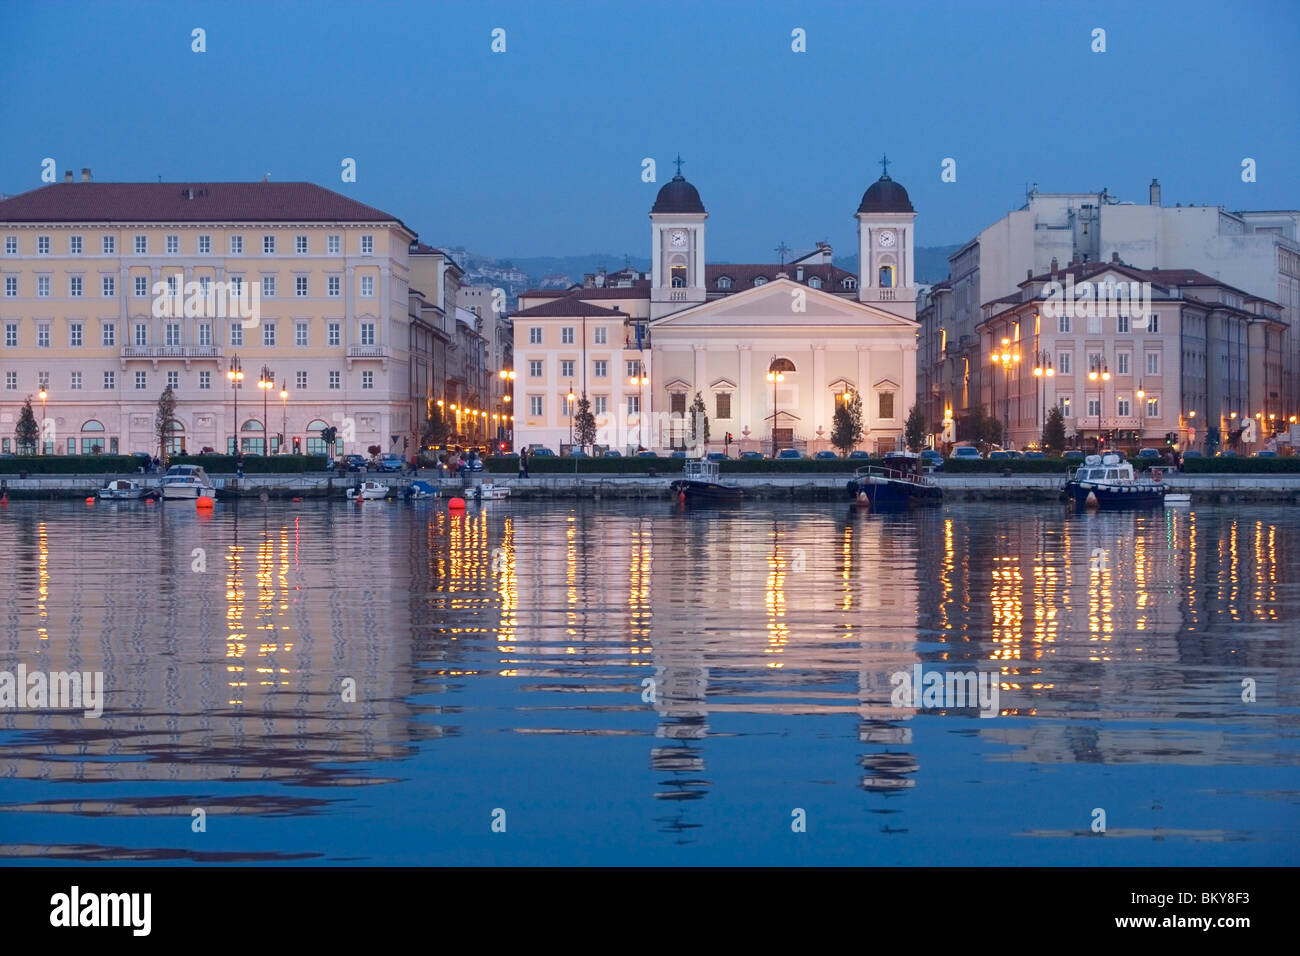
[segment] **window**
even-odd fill
[[[330,371],[328,374],[328,387],[332,390],[337,390],[341,388],[340,379],[340,371]]]
[[[1159,398],[1150,396],[1146,398],[1146,416],[1152,418],[1159,418],[1160,414],[1159,407]]]
[[[115,276],[101,276],[101,296],[104,298],[111,298],[115,297]]]
[[[149,293],[149,288],[148,277],[144,276],[134,276],[134,293],[135,297],[148,297]]]
[[[134,346],[148,346],[148,325],[145,323],[136,323],[134,326]]]
[[[538,345],[542,344],[542,327],[529,327],[529,345]]]
[[[167,346],[177,346],[181,345],[181,325],[178,323],[166,323],[164,327],[164,344]]]
[[[48,348],[50,345],[50,327],[49,323],[38,323],[37,328],[37,347]]]
[[[574,327],[563,327],[561,331],[561,344],[574,344]]]
[[[18,280],[16,276],[6,276],[4,279],[4,293],[5,297],[17,297],[18,293]]]
[[[717,279],[716,285],[718,289],[727,290],[732,288],[732,279],[726,276],[722,276]]]
[[[70,390],[82,390],[82,373],[79,371],[74,371],[70,373],[70,380],[69,384]]]
[[[629,378],[634,377],[640,377],[642,374],[642,366],[640,360],[628,360],[626,363],[626,373]]]
[[[894,393],[890,392],[883,392],[878,394],[878,418],[883,419],[890,419],[894,418]]]
[[[529,360],[529,377],[536,378],[542,377],[543,373],[543,361],[539,360]]]
[[[1065,334],[1069,334],[1071,330],[1070,316],[1062,312],[1058,317],[1058,333]]]
[[[167,386],[171,388],[174,391],[179,388],[179,371],[168,371],[166,377]]]
[[[601,395],[596,395],[593,400],[593,415],[603,415],[607,413],[607,396]]]
[[[630,414],[638,414],[640,410],[640,396],[636,395],[629,395],[627,398],[627,412]]]
[[[18,343],[18,327],[17,323],[10,322],[5,324],[4,331],[4,341],[5,347],[17,347]]]
[[[1156,352],[1147,352],[1145,361],[1146,373],[1148,375],[1156,376],[1160,375],[1160,353]]]
[[[229,283],[230,295],[236,297],[242,297],[244,280],[242,276],[230,276]]]
[[[339,235],[336,234],[327,236],[327,253],[331,255],[336,255],[340,254],[341,248],[341,239]]]
[[[38,276],[37,281],[37,297],[50,297],[50,276]]]
[[[145,235],[136,235],[134,238],[134,250],[136,255],[145,255],[148,251],[148,237]]]
[[[264,255],[273,255],[276,251],[276,237],[273,235],[264,235],[262,248]]]
[[[1072,374],[1071,368],[1072,366],[1072,352],[1059,352],[1057,358],[1057,372],[1061,375],[1068,375]]]
[[[18,242],[16,236],[6,236],[4,242],[4,250],[6,255],[17,255],[18,251]]]
[[[1159,328],[1158,315],[1152,310],[1148,317],[1147,331],[1153,333],[1159,332]]]
[[[17,390],[17,371],[5,371],[5,386],[6,390]]]
[[[686,407],[686,395],[682,392],[673,392],[670,396],[670,414],[679,415],[684,415]]]
[[[43,390],[48,390],[49,386],[49,371],[38,371],[38,387]]]
[[[766,284],[768,280],[762,276],[754,278],[753,283],[754,287],[757,287]]]
[[[111,371],[105,371],[103,374],[103,390],[115,390],[115,372]]]
[[[1087,400],[1087,417],[1092,418],[1100,416],[1101,401],[1099,397],[1089,397]]]
[[[373,371],[368,370],[361,372],[361,388],[364,390],[373,389],[374,375]]]
[[[808,279],[808,284],[811,288],[818,289],[822,288],[822,282],[821,277],[813,276]]]
[[[295,253],[298,255],[306,255],[308,252],[308,237],[305,235],[299,235],[295,237]]]
[[[103,255],[114,255],[116,251],[116,245],[115,236],[106,235],[101,237],[101,250]]]
[[[1117,374],[1122,375],[1130,375],[1130,354],[1126,352],[1118,352],[1116,357],[1117,359]]]
[[[199,235],[197,238],[197,252],[201,255],[207,255],[211,254],[211,235]]]
[[[145,390],[147,387],[147,375],[145,371],[136,371],[134,381],[136,390]]]
[[[594,360],[593,365],[593,376],[599,378],[603,378],[608,376],[608,362],[605,360]]]
[[[543,400],[541,396],[529,396],[529,411],[531,416],[541,416],[543,413]]]
[[[299,390],[306,390],[308,386],[308,376],[306,371],[297,371],[295,374],[295,387]]]
[[[561,360],[560,365],[560,377],[572,379],[575,374],[575,364],[574,360]]]
[[[1117,397],[1116,402],[1116,414],[1124,418],[1130,414],[1130,400],[1126,397]]]
[[[198,344],[201,346],[213,346],[212,327],[211,323],[200,323],[198,326]]]
[[[330,297],[339,297],[341,294],[341,281],[339,276],[329,276],[327,279],[327,295]]]
[[[731,392],[718,392],[715,396],[715,418],[720,419],[731,419]]]
[[[37,251],[38,255],[50,255],[50,236],[39,236],[37,242]]]
[[[1117,318],[1117,333],[1123,334],[1130,332],[1130,320],[1128,315],[1119,315]]]
[[[364,322],[360,324],[360,345],[367,346],[375,346],[375,323]]]
[[[81,347],[83,344],[83,337],[84,327],[82,322],[69,322],[69,347]]]
[[[168,294],[175,297],[179,291],[178,277],[174,274],[171,274],[166,277],[166,285]]]
[[[593,340],[594,344],[603,345],[607,344],[607,327],[599,326],[594,329],[594,336]]]
[[[263,341],[262,343],[264,347],[272,347],[276,345],[276,323],[273,321],[262,321]]]
[[[166,254],[171,255],[175,255],[179,254],[179,237],[176,235],[167,235],[165,239],[165,244]]]
[[[111,321],[101,321],[101,347],[114,347],[116,343],[115,340],[115,322]]]
[[[230,346],[243,346],[244,343],[243,328],[240,323],[236,322],[231,324],[230,329]]]
[[[276,295],[276,275],[263,275],[261,282],[261,296],[267,298],[274,298]]]
[[[879,267],[879,284],[880,288],[893,288],[894,284],[894,267],[891,265],[883,265]]]
[[[211,386],[211,371],[200,371],[198,374],[198,388],[201,390],[210,390]]]
[[[371,235],[362,235],[360,242],[361,255],[372,255],[374,251],[374,237]]]
[[[329,322],[327,325],[327,344],[330,346],[340,346],[341,337],[341,326],[339,322]]]
[[[308,346],[308,332],[309,326],[307,322],[295,322],[295,345],[302,347]]]
[[[360,280],[360,296],[363,298],[370,298],[374,297],[374,280],[373,276],[362,276]]]
[[[1071,398],[1068,396],[1061,396],[1059,399],[1059,404],[1064,418],[1069,418],[1071,415]]]
[[[69,254],[78,256],[82,255],[83,247],[83,241],[81,235],[74,235],[69,237]]]
[[[231,235],[229,238],[229,253],[232,255],[242,255],[244,251],[244,244],[242,235]]]
[[[844,289],[849,290],[856,289],[856,278],[849,277],[842,280],[841,284]]]
[[[83,278],[80,276],[71,276],[69,279],[69,297],[82,297],[83,291]]]
[[[295,276],[295,297],[308,297],[308,276]]]

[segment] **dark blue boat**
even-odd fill
[[[685,504],[714,503],[736,503],[744,500],[744,492],[739,486],[731,484],[722,484],[719,480],[719,466],[717,462],[701,459],[693,459],[686,462],[683,469],[683,478],[672,481],[669,486],[672,492]]]
[[[1089,455],[1085,460],[1085,464],[1077,469],[1063,487],[1062,498],[1080,507],[1095,507],[1106,510],[1112,510],[1163,507],[1167,489],[1160,470],[1153,470],[1150,477],[1135,477],[1133,466],[1115,453],[1103,456]]]
[[[924,475],[924,463],[920,456],[910,453],[897,453],[890,456],[885,465],[859,467],[847,484],[848,496],[857,503],[868,505],[875,510],[895,510],[922,507],[933,507],[942,505],[942,491],[936,482]]]

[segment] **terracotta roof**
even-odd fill
[[[223,183],[136,183],[80,182],[52,184],[0,201],[0,222],[166,222],[402,222],[392,215],[312,183],[233,182]]]
[[[520,298],[534,297],[539,298],[563,298],[573,296],[589,299],[632,298],[648,298],[650,289],[650,280],[636,280],[632,287],[616,288],[607,286],[599,288],[585,288],[579,284],[562,289],[534,289],[519,293]]]
[[[785,272],[790,280],[797,282],[796,276],[800,267],[787,264],[783,266],[778,263],[756,264],[706,264],[706,289],[710,292],[718,291],[716,280],[724,275],[732,279],[732,292],[753,287],[753,280],[761,276],[772,282],[779,272]],[[846,278],[858,278],[853,273],[830,264],[803,264],[804,284],[813,276],[821,278],[825,286],[833,285],[836,290],[842,290],[841,281]]]
[[[585,317],[625,318],[628,314],[616,309],[609,309],[589,304],[576,296],[572,296],[547,302],[513,313],[511,318],[550,317]]]

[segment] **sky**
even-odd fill
[[[1027,184],[1046,192],[1108,189],[1122,200],[1146,202],[1149,181],[1160,178],[1164,201],[1254,209],[1300,208],[1300,2],[1285,0],[1114,2],[720,2],[432,2],[28,3],[0,0],[0,194],[39,188],[42,159],[53,158],[58,171],[91,167],[96,181],[313,181],[394,214],[428,242],[503,257],[599,253],[650,255],[649,209],[679,153],[709,212],[708,250],[711,261],[769,261],[780,242],[802,252],[824,238],[841,254],[856,249],[856,207],[888,154],[890,176],[907,188],[917,211],[916,245],[960,244],[1024,201]],[[342,182],[343,159],[356,161],[356,182]],[[656,160],[656,183],[642,181],[645,158]],[[192,51],[194,28],[205,30],[206,53]],[[1256,182],[1241,181],[1245,158],[1255,160]],[[941,179],[946,159],[955,160],[955,182]],[[491,50],[497,29],[504,30],[504,53]],[[1097,28],[1104,30],[1105,52],[1094,52]]]

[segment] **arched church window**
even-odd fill
[[[768,280],[762,276],[757,276],[753,281],[753,285],[756,287],[766,284]]]
[[[679,274],[678,270],[675,269],[671,280],[671,288],[686,288],[686,282],[684,274]]]
[[[879,269],[879,286],[882,288],[892,288],[894,284],[894,267],[890,265],[882,265]]]
[[[852,290],[856,288],[856,279],[852,278],[846,278],[842,280],[842,287],[847,290]]]
[[[730,289],[732,286],[732,278],[725,276],[717,278],[717,288],[722,289]]]
[[[813,276],[808,281],[808,283],[811,288],[818,289],[822,288],[822,280],[818,276]]]

